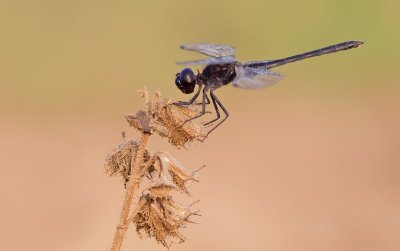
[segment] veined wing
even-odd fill
[[[255,68],[241,65],[237,65],[235,69],[237,74],[233,82],[233,86],[246,89],[258,90],[272,85],[276,83],[284,77],[284,75],[280,73],[269,71],[263,68]]]
[[[197,52],[213,57],[221,57],[234,56],[235,47],[225,45],[209,44],[186,44],[188,45],[183,45],[179,48],[186,50]]]
[[[179,65],[202,65],[202,64],[206,65],[211,64],[223,64],[230,63],[236,58],[233,56],[225,56],[223,57],[214,57],[201,60],[179,62],[176,63]]]

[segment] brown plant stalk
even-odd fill
[[[130,168],[133,172],[126,191],[125,199],[123,207],[120,218],[120,222],[116,229],[113,244],[111,250],[119,251],[125,234],[128,228],[129,223],[128,218],[133,198],[135,191],[135,189],[140,181],[140,177],[138,177],[139,170],[143,157],[146,147],[148,140],[151,134],[148,132],[143,132],[139,147],[135,159],[130,163],[134,163],[133,167]],[[135,213],[134,214],[130,217],[134,217]],[[138,209],[141,207],[138,205]],[[135,210],[136,213],[139,210]],[[145,173],[142,171],[143,175]]]

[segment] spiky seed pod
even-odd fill
[[[121,144],[115,149],[114,149],[112,154],[110,154],[106,157],[105,164],[105,172],[110,174],[110,176],[115,175],[113,176],[121,175],[123,178],[125,183],[130,180],[132,162],[136,155],[139,146],[139,142],[135,140],[131,139],[127,141],[125,141]],[[150,159],[150,153],[146,150],[143,157],[143,161],[141,165],[141,169],[143,169],[145,165]]]
[[[189,181],[198,181],[195,176],[200,169],[193,172],[189,172],[174,158],[169,153],[165,152],[159,152],[155,155],[159,158],[161,167],[161,175],[163,175],[165,180],[168,180],[176,186],[178,191],[188,194],[190,194],[187,188]]]
[[[193,212],[190,207],[183,207],[173,201],[171,197],[155,197],[150,193],[143,195],[140,199],[139,204],[141,207],[137,214],[132,220],[136,227],[136,231],[141,238],[145,235],[150,238],[154,238],[165,247],[170,248],[171,244],[176,242],[181,243],[187,239],[178,231],[182,228],[189,222],[190,223],[189,217],[197,214],[197,212]]]
[[[128,123],[140,131],[145,132],[157,133],[162,137],[167,137],[170,143],[176,146],[184,146],[187,142],[191,142],[195,140],[204,138],[206,134],[202,125],[198,120],[188,121],[190,119],[200,114],[199,109],[193,105],[187,105],[183,106],[174,104],[174,100],[167,98],[160,100],[160,95],[158,91],[152,100],[149,101],[147,89],[145,89],[140,92],[141,96],[145,98],[145,110],[140,110],[135,114],[131,114],[126,116]]]

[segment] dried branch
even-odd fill
[[[116,230],[113,243],[112,250],[120,250],[121,245],[125,234],[128,228],[127,223],[128,225],[128,217],[133,198],[135,191],[135,189],[140,181],[140,177],[136,176],[139,172],[139,167],[142,162],[143,157],[145,149],[150,133],[143,133],[140,145],[137,152],[134,163],[132,160],[134,164],[132,169],[132,177],[129,182],[128,185],[124,203],[120,218],[120,222]]]

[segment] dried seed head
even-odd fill
[[[175,102],[171,99],[168,98],[163,100],[159,105],[158,122],[166,126],[171,133],[169,137],[170,142],[175,145],[180,146],[184,146],[187,142],[191,142],[196,139],[204,138],[206,135],[203,125],[197,120],[189,121],[188,120],[201,114],[197,107],[192,105],[184,106],[173,104]]]
[[[143,234],[148,237],[156,239],[158,243],[160,243],[168,248],[176,241],[179,243],[184,242],[186,238],[179,232],[179,229],[185,227],[186,222],[192,222],[189,220],[189,216],[197,214],[197,212],[193,212],[189,206],[187,207],[182,206],[173,201],[171,197],[159,198],[161,197],[155,197],[150,194],[146,194],[140,198],[139,205],[142,205],[138,212],[132,220],[136,227],[136,230],[140,238]]]
[[[161,171],[161,175],[163,178],[163,180],[167,180],[176,186],[176,189],[181,192],[188,194],[190,194],[187,188],[188,181],[197,181],[195,177],[198,170],[191,172],[186,171],[184,167],[174,158],[170,154],[166,152],[158,152],[156,155],[160,161]]]
[[[155,181],[157,182],[152,182],[151,186],[148,189],[155,198],[159,197],[161,198],[165,198],[169,196],[171,191],[175,189],[176,189],[176,187],[173,183],[166,181],[167,182],[159,181]]]
[[[126,118],[129,124],[134,127],[143,132],[157,132],[160,136],[169,138],[169,142],[176,146],[184,146],[187,142],[191,142],[196,139],[200,139],[206,136],[203,126],[196,120],[190,122],[188,120],[200,114],[200,112],[196,106],[192,105],[186,105],[184,106],[173,104],[175,102],[170,98],[166,98],[160,101],[160,93],[156,92],[153,99],[149,100],[147,89],[143,89],[140,93],[145,99],[145,111],[140,110],[134,115],[127,115]]]
[[[105,172],[111,175],[121,175],[126,183],[130,179],[132,163],[135,157],[140,143],[135,140],[131,139],[126,141],[121,144],[114,150],[112,154],[110,154],[106,157],[105,164]],[[145,165],[150,159],[150,153],[146,150],[144,154],[142,163],[140,168],[143,169]]]

